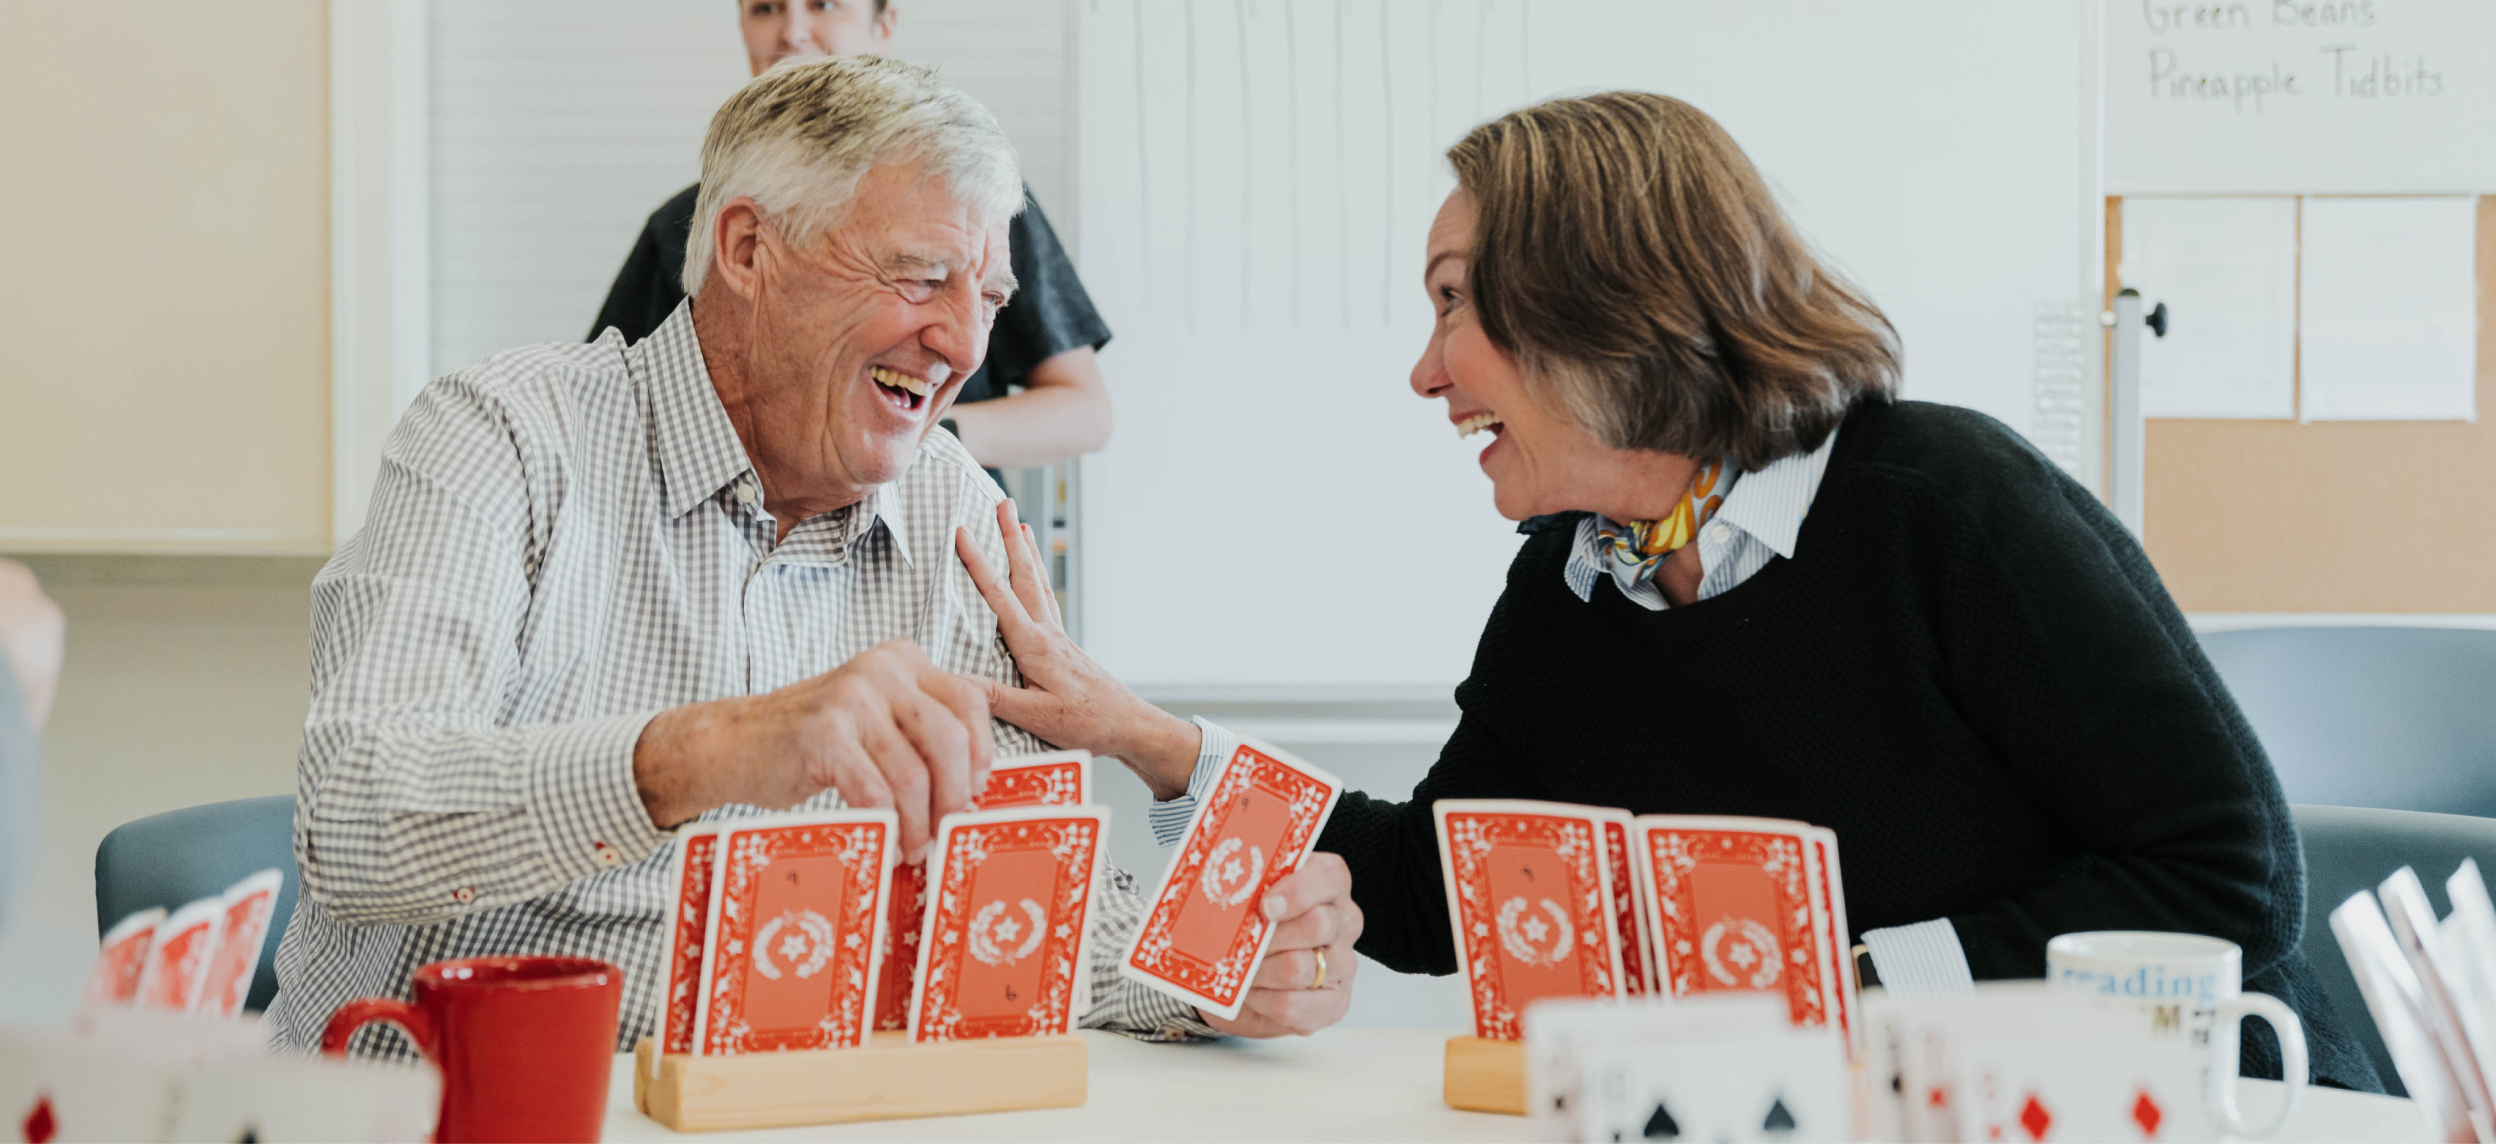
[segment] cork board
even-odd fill
[[[2496,315],[2496,195],[2478,199],[2476,258],[2478,289],[2477,422],[2298,422],[2283,420],[2149,420],[2146,433],[2145,546],[2170,591],[2185,611],[2199,613],[2496,613]],[[2114,270],[2121,253],[2120,199],[2107,200],[2108,290],[2121,289]]]

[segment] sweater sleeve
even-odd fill
[[[2293,824],[2267,758],[2139,546],[2094,497],[1996,425],[2002,448],[1978,451],[1999,471],[1930,492],[1944,505],[1933,519],[1934,575],[1923,587],[1946,690],[2009,773],[2082,852],[2051,880],[1950,919],[1978,979],[2040,976],[2046,941],[2061,933],[2106,929],[2150,929],[2211,934],[2240,944],[2248,979],[2294,953],[2302,926],[2303,868]]]
[[[1521,760],[1477,717],[1466,715],[1407,801],[1395,802],[1348,790],[1340,799],[1316,847],[1342,856],[1352,876],[1352,896],[1363,912],[1363,932],[1356,949],[1396,972],[1446,975],[1458,969],[1432,809],[1440,798],[1550,798]]]

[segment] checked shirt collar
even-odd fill
[[[775,549],[769,544],[774,525],[758,503],[749,509],[738,500],[740,488],[761,489],[759,479],[708,374],[687,301],[627,353],[631,371],[649,399],[654,450],[661,470],[667,519],[676,520],[706,501],[716,501],[733,519],[744,513],[759,525],[771,558],[794,563],[842,564],[851,546],[874,532],[875,522],[904,562],[916,565],[906,543],[896,483],[876,487],[862,502],[800,522]]]

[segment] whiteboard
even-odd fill
[[[2304,419],[2309,420],[2476,420],[2478,308],[2475,255],[2478,203],[2474,196],[2313,198],[2304,200],[2300,323]]]
[[[2164,334],[2140,340],[2141,415],[2154,418],[2293,419],[2297,414],[2298,202],[2290,197],[2132,197],[2122,199],[2120,281],[2145,289],[2144,304],[2165,304],[2175,311]]]
[[[2153,0],[2108,6],[2106,82],[2106,177],[2109,193],[2482,193],[2496,190],[2496,5],[2482,0],[2247,0],[2187,3]]]
[[[1084,462],[1080,551],[1086,644],[1113,672],[1143,688],[1261,687],[1328,695],[1354,688],[1441,688],[1461,678],[1517,543],[1464,443],[1406,381],[1431,324],[1419,277],[1425,226],[1452,183],[1441,152],[1469,127],[1533,98],[1633,86],[1683,97],[1720,119],[1774,183],[1803,231],[1882,305],[1903,335],[1908,396],[1975,406],[2026,432],[2035,422],[2040,306],[2068,307],[2094,293],[2099,187],[2094,148],[2094,7],[2077,2],[1846,4],[1777,0],[1730,5],[1492,0],[1084,0],[1074,5],[1074,181],[1084,281],[1117,334],[1104,356],[1119,420],[1110,447]]]

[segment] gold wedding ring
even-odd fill
[[[1324,950],[1320,948],[1313,951],[1316,959],[1316,970],[1314,979],[1308,988],[1312,990],[1324,989],[1328,971],[1326,955]]]

